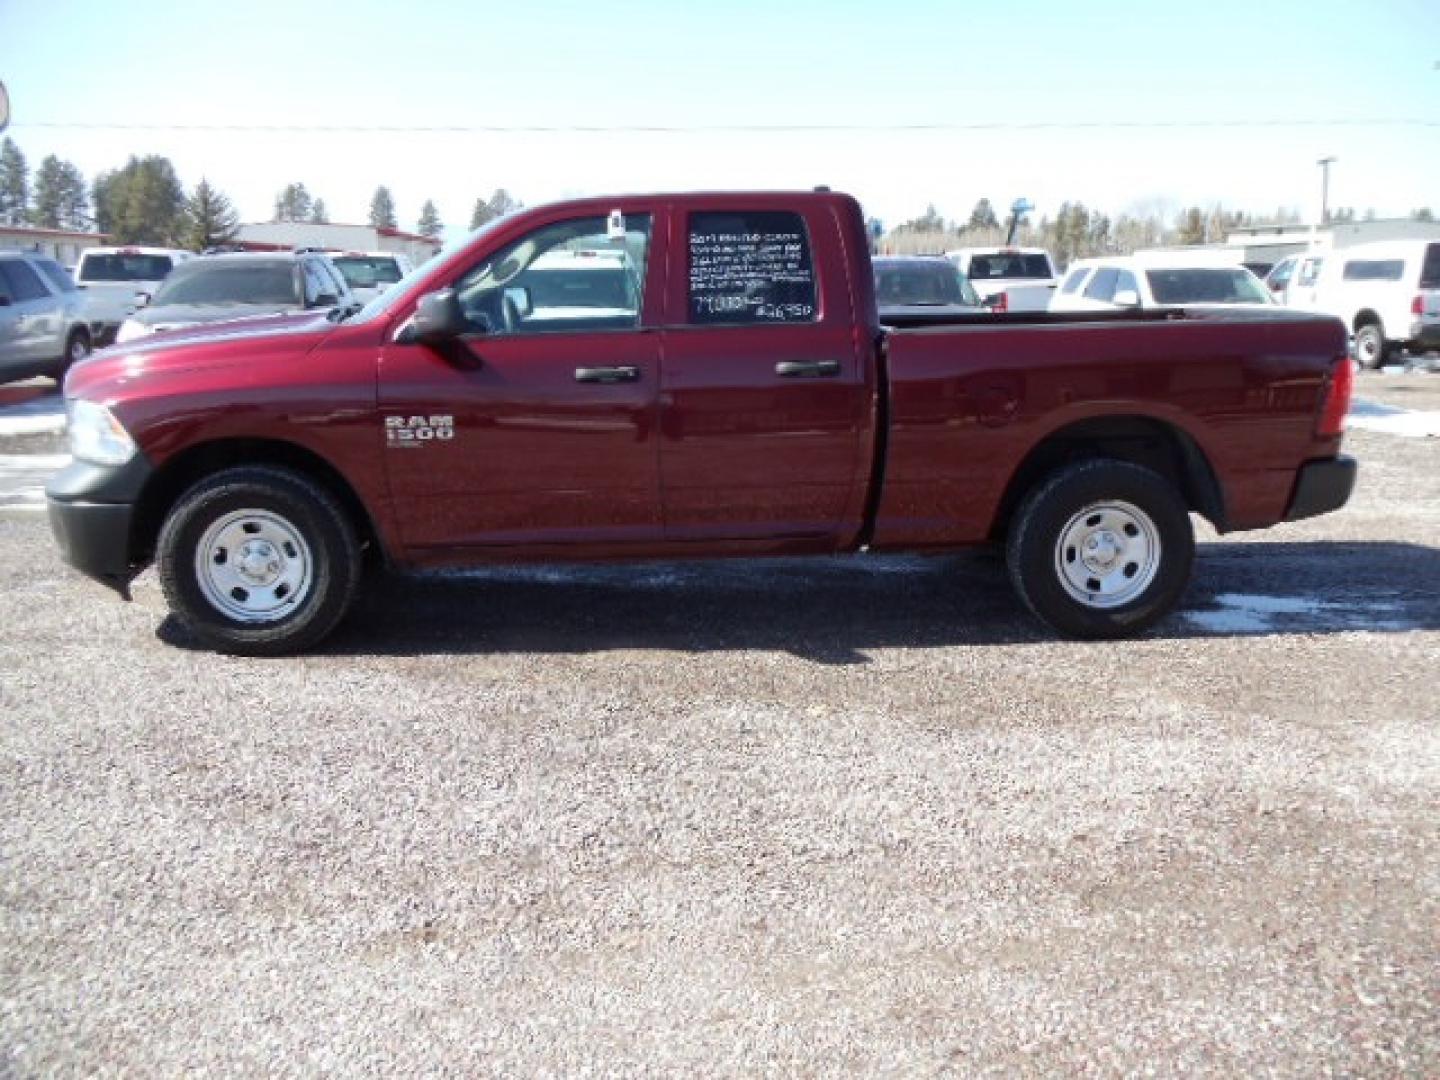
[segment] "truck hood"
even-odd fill
[[[297,314],[297,305],[279,303],[273,304],[231,303],[211,304],[168,304],[137,309],[129,318],[158,332],[178,328],[188,328],[201,324],[247,322],[259,317]],[[315,315],[312,310],[301,314]]]
[[[214,322],[157,334],[102,349],[71,368],[64,383],[66,396],[104,396],[108,389],[157,375],[240,366],[258,367],[272,358],[303,356],[336,330],[337,324],[330,322],[323,312],[309,311],[285,316],[276,314]]]

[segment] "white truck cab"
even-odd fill
[[[112,343],[120,325],[137,306],[136,295],[143,292],[149,299],[173,267],[194,256],[187,250],[137,246],[89,248],[81,252],[73,273],[77,285],[83,290],[85,315],[96,347]]]
[[[1045,248],[1002,247],[967,247],[946,252],[945,256],[953,262],[969,281],[986,305],[1002,311],[1043,311],[1048,309],[1057,280],[1054,262]],[[989,299],[994,296],[1002,296],[1000,303]]]

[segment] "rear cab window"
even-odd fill
[[[820,315],[811,238],[803,216],[793,211],[744,210],[740,211],[692,211],[688,217],[687,317],[691,325],[737,325],[813,323]]]
[[[1001,253],[972,255],[967,276],[972,280],[1025,279],[1051,279],[1054,275],[1048,256],[1042,253]]]
[[[35,261],[37,267],[52,287],[58,292],[72,292],[77,291],[77,286],[67,271],[57,263],[50,259],[42,258]]]
[[[170,256],[149,254],[106,253],[102,254],[82,253],[76,276],[81,283],[156,281],[164,279],[173,267],[173,261]]]

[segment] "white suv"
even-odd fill
[[[1392,352],[1402,348],[1418,351],[1440,348],[1440,242],[1421,240],[1373,242],[1330,252],[1317,282],[1313,299],[1304,306],[1341,318],[1353,335],[1353,353],[1363,367],[1378,368]]]

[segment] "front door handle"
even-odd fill
[[[583,367],[575,369],[575,381],[580,382],[607,383],[629,382],[638,381],[640,377],[640,369],[635,366],[616,366],[614,367]]]
[[[840,374],[842,364],[837,360],[822,360],[818,361],[780,361],[775,366],[776,375],[787,377],[828,377]]]

